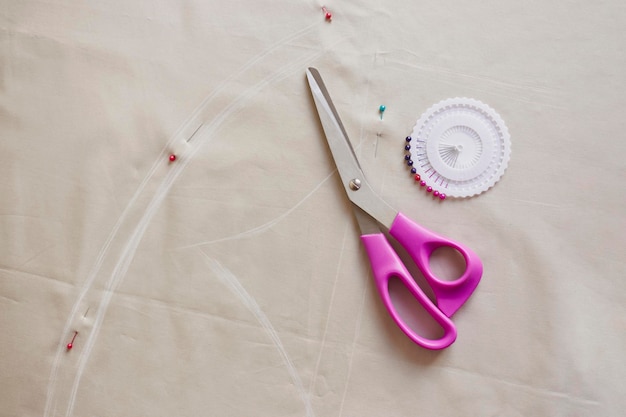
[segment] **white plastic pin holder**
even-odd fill
[[[497,112],[487,105],[477,100],[469,98],[453,98],[439,102],[427,110],[416,123],[410,136],[406,138],[405,151],[405,160],[416,180],[429,192],[438,197],[471,197],[487,191],[502,177],[510,159],[511,149],[510,135],[504,122]]]

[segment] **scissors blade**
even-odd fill
[[[398,213],[376,194],[366,179],[364,175],[347,134],[318,70],[310,67],[307,71],[307,77],[312,94],[325,135],[343,184],[346,193],[350,201],[386,227],[389,228]],[[363,216],[358,215],[357,218],[364,234],[366,225],[363,221]]]

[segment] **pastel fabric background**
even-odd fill
[[[623,2],[543,1],[328,1],[334,20],[326,22],[318,1],[151,1],[1,0],[0,7],[0,416],[374,416],[622,416],[626,407],[624,396],[626,337],[626,192],[626,118],[626,7]],[[320,127],[304,74],[309,65],[320,69],[372,185],[392,205],[430,229],[468,245],[483,258],[485,274],[474,296],[454,317],[460,336],[451,348],[437,353],[414,346],[393,324],[376,294],[365,252]],[[440,100],[456,96],[478,98],[498,111],[512,133],[512,159],[502,180],[488,192],[472,199],[435,201],[421,193],[403,165],[403,140],[424,110]],[[382,122],[378,113],[380,103],[388,106]],[[77,330],[73,350],[64,348]]]

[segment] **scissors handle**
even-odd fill
[[[483,267],[482,263],[476,254],[468,248],[450,240],[433,233],[412,221],[401,213],[398,213],[388,232],[405,248],[420,270],[430,285],[436,298],[438,308],[446,315],[450,317],[463,305],[473,292],[482,277]],[[465,270],[459,278],[452,281],[445,281],[438,278],[434,275],[430,267],[430,257],[435,250],[442,247],[449,247],[459,252],[465,260]]]
[[[385,236],[381,233],[377,233],[360,236],[370,260],[376,285],[384,305],[399,328],[415,343],[427,349],[436,350],[446,348],[456,340],[457,332],[453,322],[434,305],[412,278],[409,272],[392,247]],[[427,312],[443,329],[443,337],[434,340],[424,337],[415,332],[403,319],[393,304],[389,290],[389,281],[394,278],[398,279]]]

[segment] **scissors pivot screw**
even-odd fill
[[[349,187],[354,191],[356,191],[360,189],[361,187],[361,183],[360,179],[356,178],[354,179],[352,179],[349,183]]]

